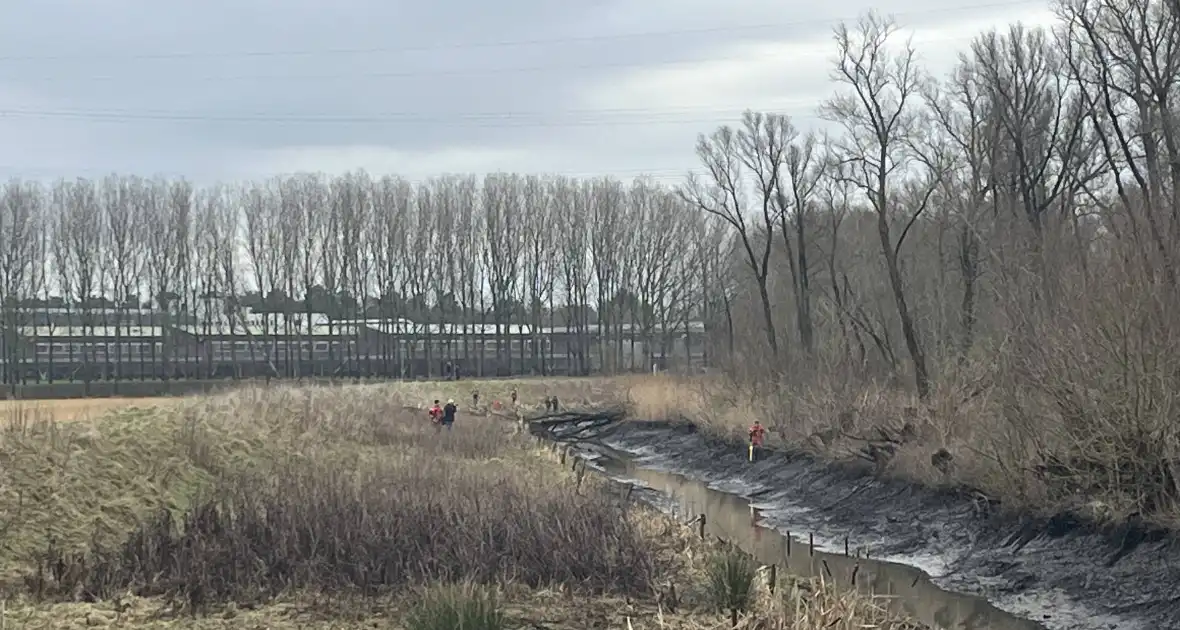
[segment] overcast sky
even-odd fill
[[[337,172],[357,168],[418,178],[441,172],[519,171],[633,176],[644,172],[673,182],[696,163],[692,148],[697,134],[735,120],[745,107],[790,113],[803,129],[817,124],[814,108],[831,93],[832,26],[873,6],[913,28],[916,46],[928,68],[944,72],[975,33],[1014,21],[1045,22],[1048,12],[1046,1],[958,0],[789,2],[765,0],[527,0],[414,2],[399,0],[6,0],[0,27],[0,177],[97,177],[109,172],[183,175],[201,182],[250,178],[297,171]]]

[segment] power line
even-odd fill
[[[424,69],[408,71],[383,71],[352,73],[264,75],[224,75],[186,76],[178,77],[187,82],[291,81],[318,81],[372,79],[383,79],[461,76],[489,76],[582,70],[637,68],[657,68],[694,65],[713,62],[746,61],[756,58],[769,58],[777,55],[771,52],[756,52],[739,55],[725,55],[703,56],[691,59],[682,59],[651,61],[630,61],[485,68],[460,68]],[[10,80],[35,83],[57,83],[85,81],[104,82],[135,81],[140,83],[143,79],[141,74],[130,73],[123,75],[102,75],[22,77],[14,75],[0,76]],[[922,39],[926,42],[958,41],[960,37],[932,37]]]
[[[254,50],[211,52],[184,51],[128,54],[22,55],[0,56],[0,62],[102,60],[159,60],[211,58],[277,57],[418,52],[448,50],[499,48],[636,39],[649,39],[662,37],[778,30],[800,26],[831,24],[855,20],[854,16],[839,18],[825,18],[780,22],[654,31],[517,40],[436,44],[396,47],[332,48],[313,50]],[[1004,2],[995,2],[927,10],[890,13],[896,17],[928,15],[985,9],[1021,6],[1046,5],[1045,0],[1011,0]]]
[[[779,110],[793,109],[795,105],[776,107],[684,110],[680,111],[640,110],[574,110],[548,113],[536,112],[523,115],[519,112],[457,113],[453,115],[442,116],[411,112],[396,112],[367,115],[310,115],[263,113],[224,115],[180,112],[112,110],[52,110],[0,109],[0,118],[69,120],[108,123],[175,122],[287,125],[348,125],[352,124],[379,125],[434,124],[457,127],[526,128],[546,128],[629,125],[717,123],[719,119],[731,119],[735,123],[744,109]],[[820,103],[814,101],[800,101],[796,105],[815,107]],[[792,114],[792,118],[811,118],[811,114]]]

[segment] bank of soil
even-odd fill
[[[1068,516],[1045,519],[1009,515],[970,495],[926,488],[899,481],[877,479],[867,465],[823,463],[805,456],[765,451],[751,464],[744,445],[728,444],[699,432],[688,423],[622,422],[600,440],[607,446],[634,455],[640,464],[696,478],[752,500],[775,525],[816,532],[817,539],[842,543],[846,535],[853,547],[868,547],[873,556],[913,564],[930,572],[935,583],[948,590],[986,597],[1003,610],[1034,619],[1050,628],[1077,630],[1120,628],[1180,630],[1180,536],[1131,524],[1102,529]]]

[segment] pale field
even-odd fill
[[[52,400],[0,400],[0,420],[9,419],[47,420],[65,422],[92,420],[112,410],[134,407],[157,407],[161,405],[173,404],[180,399],[173,397],[143,398],[111,398],[66,399]]]
[[[590,407],[617,402],[632,380],[625,378],[592,378],[547,377],[541,378],[499,379],[451,381],[418,381],[364,385],[360,387],[386,392],[410,406],[426,409],[435,398],[443,401],[453,398],[460,406],[461,412],[493,412],[495,402],[500,402],[499,412],[506,415],[518,410],[525,412],[542,410],[545,397],[557,396],[566,408]],[[188,396],[122,398],[124,397],[33,400],[0,400],[0,420],[40,420],[61,422],[92,421],[111,411],[132,407],[151,408],[175,404],[201,395]],[[473,391],[480,392],[479,409],[471,409]],[[518,402],[514,407],[509,400],[513,389],[518,392]],[[290,385],[277,381],[276,386]]]

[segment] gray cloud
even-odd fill
[[[145,3],[128,0],[11,0],[0,24],[0,101],[1,173],[31,176],[92,175],[110,170],[185,173],[199,179],[236,177],[292,168],[332,170],[354,166],[413,169],[533,169],[628,173],[646,170],[670,175],[692,164],[692,138],[746,107],[781,107],[806,118],[829,88],[825,83],[830,18],[854,17],[868,6],[863,0],[799,5],[786,14],[780,1],[744,0],[722,3],[699,0],[601,0],[572,4],[537,0],[408,2],[404,0],[344,0],[333,3],[286,0],[208,0],[202,3]],[[1014,14],[1012,5],[950,12],[943,9],[981,4],[973,0],[926,1],[879,8],[901,10],[903,23],[935,27]]]

